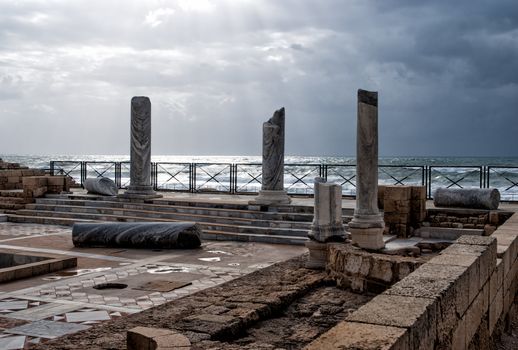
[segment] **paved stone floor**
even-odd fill
[[[27,224],[0,223],[0,248],[25,252],[44,252],[78,257],[78,264],[76,268],[6,283],[0,285],[0,349],[25,349],[34,344],[82,330],[94,324],[140,311],[225,282],[280,261],[288,259],[304,252],[305,247],[263,244],[258,243],[220,242],[205,242],[199,250],[144,250],[113,248],[74,248],[71,238],[71,228],[59,226]]]

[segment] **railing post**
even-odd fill
[[[82,161],[81,163],[80,161],[80,179],[81,187],[84,188],[84,181],[86,178],[86,161]]]
[[[121,187],[121,176],[120,171],[121,173],[121,167],[120,162],[115,162],[115,171],[114,180],[117,187],[119,190]]]
[[[432,170],[432,166],[428,166],[428,190],[427,188],[428,195],[428,199],[430,199],[432,198],[431,187],[431,180],[432,174],[431,176]]]
[[[54,168],[55,166],[54,161],[50,161],[50,175],[53,176],[54,176]]]
[[[194,193],[196,192],[196,171],[197,167],[196,163],[192,163],[191,165],[192,169],[191,171],[192,183],[192,187],[191,192]]]

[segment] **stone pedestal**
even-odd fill
[[[263,124],[262,186],[258,196],[248,203],[254,205],[267,205],[288,204],[292,201],[284,189],[284,155],[285,133],[285,111],[283,107],[279,110],[275,111],[274,115],[269,120]]]
[[[314,186],[314,216],[310,231],[308,235],[311,239],[320,242],[328,242],[333,241],[335,242],[344,241],[345,237],[345,232],[343,224],[342,211],[342,188],[339,184],[326,183],[321,180],[315,179]]]
[[[292,201],[285,191],[261,190],[258,195],[254,200],[249,201],[249,205],[279,205],[288,204]]]
[[[324,269],[327,261],[327,242],[343,242],[345,239],[345,233],[342,216],[342,188],[339,184],[325,183],[325,179],[319,178],[315,178],[314,185],[314,217],[308,237],[311,239],[305,244],[309,251],[309,259],[305,267],[313,269]]]
[[[305,243],[306,248],[308,248],[309,252],[309,257],[306,263],[306,267],[310,269],[325,269],[328,253],[328,244],[319,242],[312,240],[310,240]]]
[[[383,218],[378,209],[378,99],[377,92],[371,92],[363,90],[358,90],[357,140],[357,152],[356,177],[357,181],[356,206],[353,219],[349,224],[349,229],[351,233],[353,243],[365,249],[378,250],[384,248],[383,236],[384,226]]]
[[[130,184],[128,190],[119,196],[129,198],[137,198],[144,199],[162,197],[156,193],[151,186],[151,103],[148,97],[138,96],[131,99],[131,131],[130,170]]]

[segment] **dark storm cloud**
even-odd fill
[[[350,155],[355,153],[356,90],[360,87],[380,91],[380,153],[388,155],[518,155],[516,114],[518,109],[518,5],[515,0],[430,1],[390,0],[379,1],[301,0],[266,1],[232,0],[53,1],[7,1],[0,3],[0,122],[17,130],[24,129],[24,142],[13,132],[0,139],[0,153],[63,152],[62,145],[68,143],[67,153],[128,153],[129,99],[135,95],[149,95],[153,104],[153,153],[158,154],[260,154],[261,123],[269,118],[275,109],[285,105],[287,112],[287,151],[292,154],[319,155]]]

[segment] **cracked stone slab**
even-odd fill
[[[90,328],[88,326],[77,324],[44,320],[40,320],[7,330],[4,332],[13,334],[30,336],[35,337],[39,337],[47,339],[53,339],[64,335],[73,333],[84,330]]]

